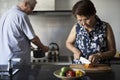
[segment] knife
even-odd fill
[[[90,64],[91,62],[87,59],[83,57],[80,57],[79,61],[83,64]]]
[[[87,59],[83,57],[78,58],[80,59],[75,59],[72,61],[76,64],[90,64],[91,62]]]

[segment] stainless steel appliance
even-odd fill
[[[57,43],[50,43],[49,46],[49,50],[47,55],[48,57],[48,61],[58,61],[59,59],[59,47]]]
[[[31,53],[31,63],[38,64],[55,64],[60,65],[65,64],[63,65],[71,64],[72,63],[71,58],[70,56],[60,56],[59,49],[59,45],[56,43],[50,43],[49,46],[49,51],[45,53],[42,52],[42,50],[36,49],[32,50]]]

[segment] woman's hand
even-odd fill
[[[76,49],[75,51],[74,49],[74,53],[73,56],[74,54],[74,59],[80,59],[81,53],[80,51]]]
[[[100,53],[95,53],[97,54],[93,54],[89,56],[88,60],[93,64],[95,64],[99,62],[102,56]]]

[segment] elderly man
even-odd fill
[[[36,35],[29,20],[28,15],[29,14],[31,13],[35,6],[37,2],[35,1],[37,0],[20,0],[20,2],[15,6],[8,11],[1,17],[0,22],[0,64],[6,64],[8,63],[8,59],[15,58],[21,58],[22,62],[25,63],[25,64],[30,62],[30,53],[31,47],[30,42],[31,42],[37,46],[45,52],[48,51],[48,47],[42,44],[42,43],[38,37]]]

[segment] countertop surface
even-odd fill
[[[59,69],[64,66],[65,66],[69,67],[72,63],[70,57],[66,58],[67,57],[62,57],[59,62],[55,62],[43,63],[32,63],[28,65],[24,64],[25,65],[20,65],[14,66],[14,70],[17,69],[17,72],[14,73],[13,78],[12,80],[62,80],[58,78],[53,75],[53,72]],[[111,65],[110,66],[112,70],[110,72],[96,73],[90,73],[88,72],[85,77],[86,78],[87,76],[87,79],[81,79],[84,80],[120,80],[120,75],[119,77],[120,69],[120,60],[117,59],[116,61],[116,59],[111,61]],[[0,73],[0,80],[10,80],[8,76],[5,76]],[[5,65],[0,65],[1,66],[4,68],[4,71],[5,71],[5,68],[8,68],[3,66]],[[0,72],[2,72],[2,68],[0,66]],[[79,80],[81,80],[80,78]]]
[[[19,71],[13,76],[13,80],[62,80],[58,78],[53,75],[53,72],[59,69],[64,66],[70,66],[68,65],[49,65],[51,64],[47,65],[49,64],[39,65],[41,64],[36,65],[30,64],[32,65],[23,65],[19,66]],[[85,77],[89,78],[84,80],[119,80],[120,78],[119,74],[120,72],[120,65],[114,65],[116,64],[112,65],[111,66],[112,70],[111,72],[97,73],[87,73]],[[9,80],[8,78],[1,76],[1,79],[0,80]]]

